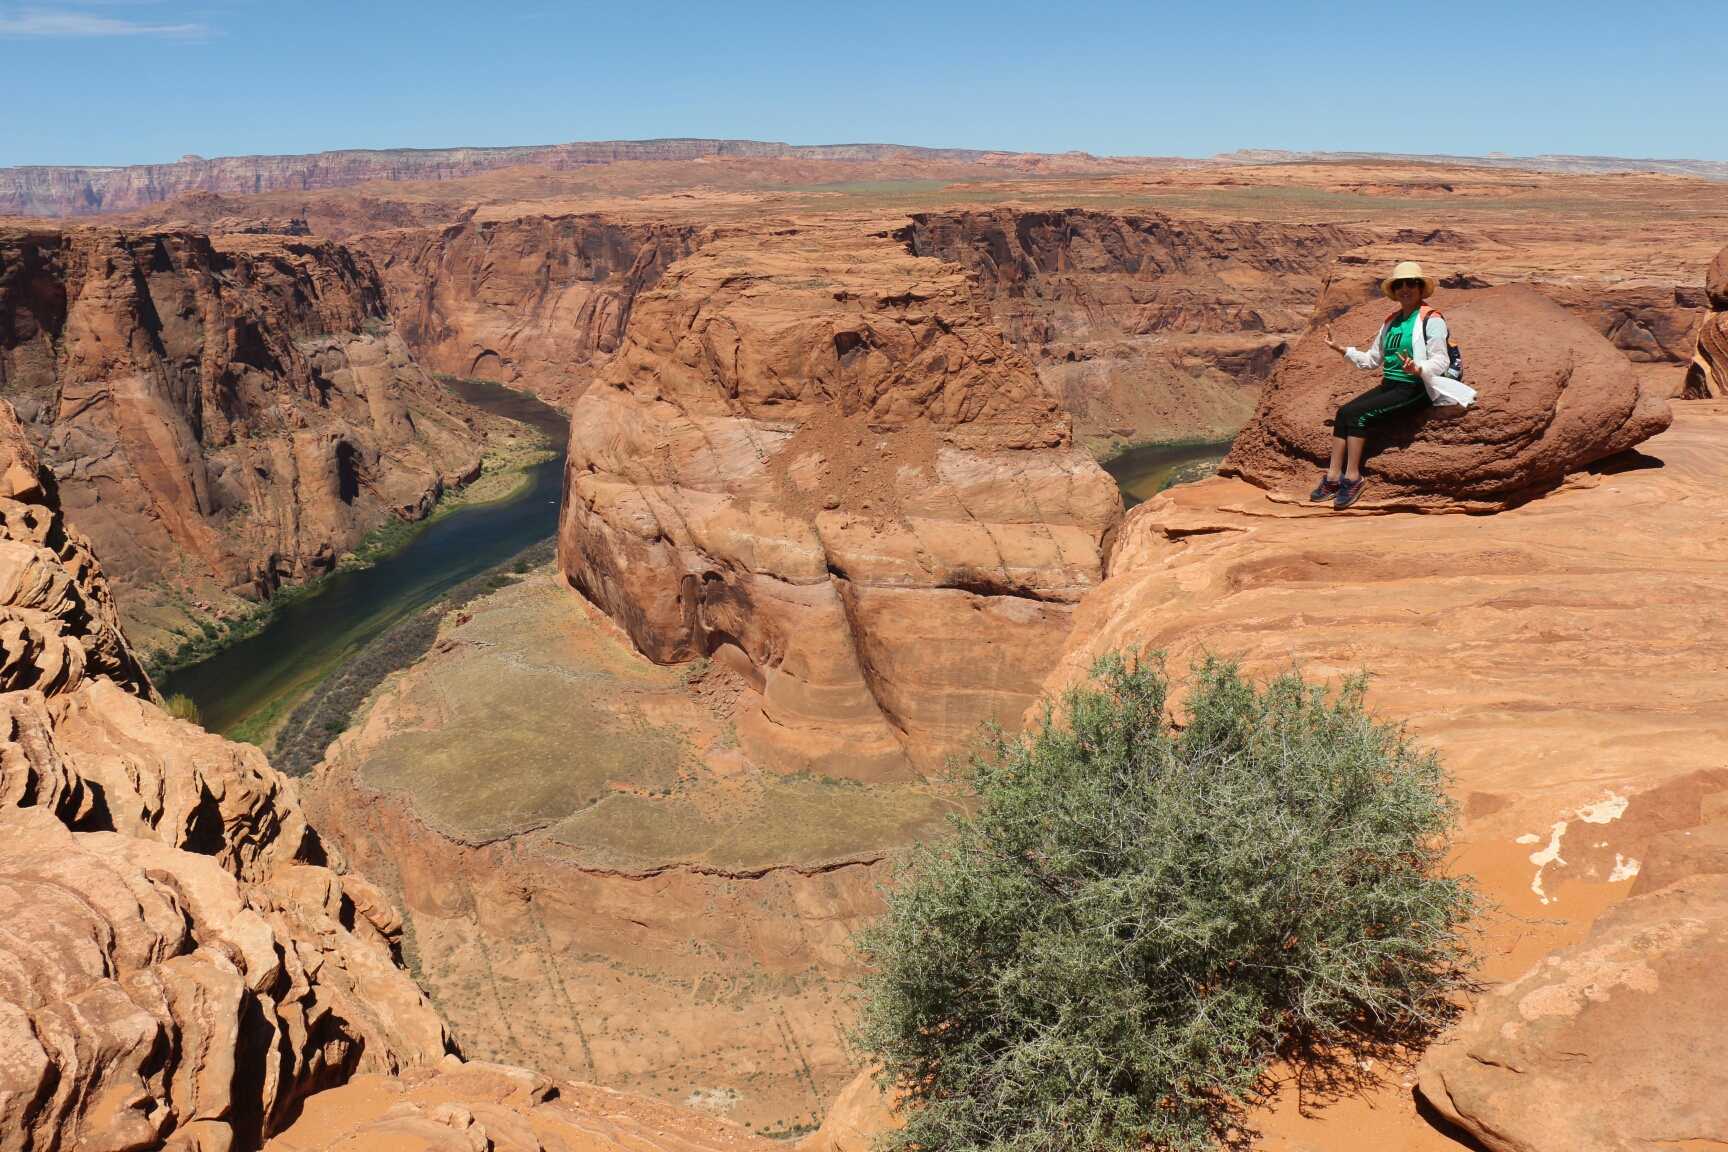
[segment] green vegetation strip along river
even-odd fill
[[[1158,443],[1131,448],[1102,462],[1102,467],[1116,480],[1126,507],[1132,508],[1172,484],[1182,482],[1190,477],[1178,473],[1198,465],[1220,461],[1230,450],[1232,441],[1193,443]]]
[[[466,506],[432,521],[367,567],[339,570],[285,604],[261,630],[204,661],[175,671],[157,682],[162,695],[185,694],[195,702],[209,731],[227,733],[240,723],[300,693],[397,622],[435,602],[444,592],[556,533],[569,421],[550,406],[522,393],[482,381],[449,380],[447,386],[469,403],[536,428],[547,436],[556,453],[552,460],[528,468],[526,485],[504,500]]]

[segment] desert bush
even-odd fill
[[[1478,908],[1473,886],[1442,867],[1455,817],[1438,760],[1363,708],[1366,677],[1348,678],[1334,697],[1293,671],[1259,687],[1218,659],[1196,668],[1180,728],[1172,721],[1162,660],[1112,653],[1093,666],[1091,677],[1020,737],[992,730],[972,762],[975,814],[953,819],[951,836],[909,849],[898,861],[885,915],[858,939],[865,976],[855,1042],[909,1098],[906,1127],[886,1138],[891,1150],[1204,1148],[1228,1137],[1276,1058],[1296,1051],[1359,1054],[1419,1041],[1453,1014],[1473,964],[1464,932]]]
[[[163,709],[170,716],[197,724],[202,724],[201,711],[195,702],[188,695],[176,693],[170,696],[164,702]]]

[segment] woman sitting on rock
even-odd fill
[[[1357,501],[1365,482],[1359,472],[1369,426],[1434,405],[1470,404],[1476,392],[1449,375],[1448,331],[1445,320],[1432,309],[1423,310],[1422,303],[1435,289],[1435,280],[1424,275],[1416,262],[1398,263],[1391,277],[1381,283],[1383,292],[1399,304],[1399,311],[1388,317],[1367,352],[1336,345],[1329,325],[1324,343],[1362,370],[1384,367],[1381,385],[1341,405],[1333,422],[1334,442],[1329,471],[1311,495],[1312,502],[1333,498],[1335,508],[1343,509]],[[1424,323],[1417,321],[1426,312]]]

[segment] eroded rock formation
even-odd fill
[[[438,228],[379,232],[356,242],[374,257],[396,327],[428,369],[452,375],[490,379],[531,390],[553,404],[571,404],[590,378],[593,363],[618,349],[636,295],[654,284],[668,265],[694,249],[702,232],[696,225],[627,223],[597,215],[529,216],[504,221],[464,222]]]
[[[1101,576],[1104,537],[1121,513],[1112,481],[1071,440],[1068,419],[1042,391],[1030,364],[988,323],[967,273],[953,265],[908,256],[893,243],[836,230],[828,235],[717,239],[668,270],[654,290],[638,297],[620,353],[575,408],[560,541],[561,566],[571,581],[624,627],[643,652],[661,663],[713,657],[736,669],[752,690],[738,729],[749,755],[764,767],[887,781],[941,768],[991,715],[1011,723],[1032,699],[1069,626],[1073,605]]]
[[[90,227],[0,230],[0,379],[54,473],[66,513],[103,556],[123,608],[147,645],[174,620],[147,587],[161,580],[211,599],[228,594],[252,598],[322,571],[390,515],[413,520],[429,510],[442,490],[477,471],[483,436],[466,422],[474,416],[417,367],[403,342],[383,322],[382,296],[366,259],[330,243],[261,237],[210,239],[194,233]]]
[[[1710,265],[1706,279],[1706,288],[1711,310],[1699,327],[1693,359],[1688,368],[1683,396],[1687,399],[1723,398],[1728,395],[1728,248],[1724,248]]]
[[[1431,303],[1443,311],[1465,351],[1467,382],[1478,391],[1474,405],[1435,407],[1376,429],[1369,437],[1363,472],[1370,480],[1358,508],[1495,511],[1554,487],[1568,474],[1638,444],[1666,428],[1671,418],[1667,400],[1642,387],[1637,372],[1615,348],[1581,321],[1531,288],[1510,285],[1473,291],[1440,291]],[[1330,458],[1333,436],[1329,423],[1339,404],[1375,386],[1377,374],[1355,369],[1324,344],[1325,322],[1318,319],[1269,379],[1255,414],[1220,470],[1278,493],[1281,499],[1303,500]],[[1356,305],[1330,322],[1341,344],[1367,345],[1391,306],[1384,299]]]
[[[15,494],[47,502],[1,501],[0,587],[12,590],[0,732],[0,1147],[11,1149],[257,1147],[303,1096],[363,1068],[387,1072],[437,1059],[450,1047],[442,1022],[394,958],[402,921],[376,888],[330,868],[289,784],[250,746],[231,743],[160,711],[120,632],[101,572],[86,546],[60,524],[50,475],[33,458],[8,405],[0,401],[0,473]]]

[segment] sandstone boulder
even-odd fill
[[[1528,287],[1511,285],[1472,291],[1441,291],[1430,301],[1443,312],[1464,353],[1468,383],[1478,391],[1474,405],[1438,407],[1389,424],[1370,436],[1363,471],[1370,481],[1358,508],[1476,511],[1500,510],[1551,489],[1569,473],[1636,445],[1668,427],[1671,417],[1666,399],[1641,389],[1637,372],[1614,347],[1582,321]],[[1238,476],[1289,500],[1303,501],[1331,455],[1333,436],[1329,424],[1339,404],[1377,385],[1378,373],[1359,371],[1324,345],[1324,326],[1316,322],[1271,375],[1255,414],[1219,472]],[[1390,309],[1383,299],[1354,306],[1332,323],[1340,344],[1366,345]]]
[[[643,652],[660,663],[712,657],[734,667],[751,691],[738,725],[747,753],[764,767],[876,780],[905,779],[960,752],[990,715],[1014,726],[1059,652],[1078,598],[1101,579],[1104,536],[1121,515],[1116,486],[1088,455],[1072,446],[1067,418],[1043,392],[1031,367],[988,322],[967,273],[877,238],[836,234],[719,238],[668,269],[654,290],[638,297],[620,353],[574,409],[559,558],[568,579],[623,626]]]
[[[1728,1011],[1728,875],[1693,877],[1609,907],[1579,944],[1550,954],[1521,978],[1483,997],[1461,1023],[1425,1054],[1419,1067],[1420,1090],[1440,1112],[1497,1152],[1614,1152],[1629,1148],[1710,1147],[1728,1143],[1728,1036],[1720,1025]]]

